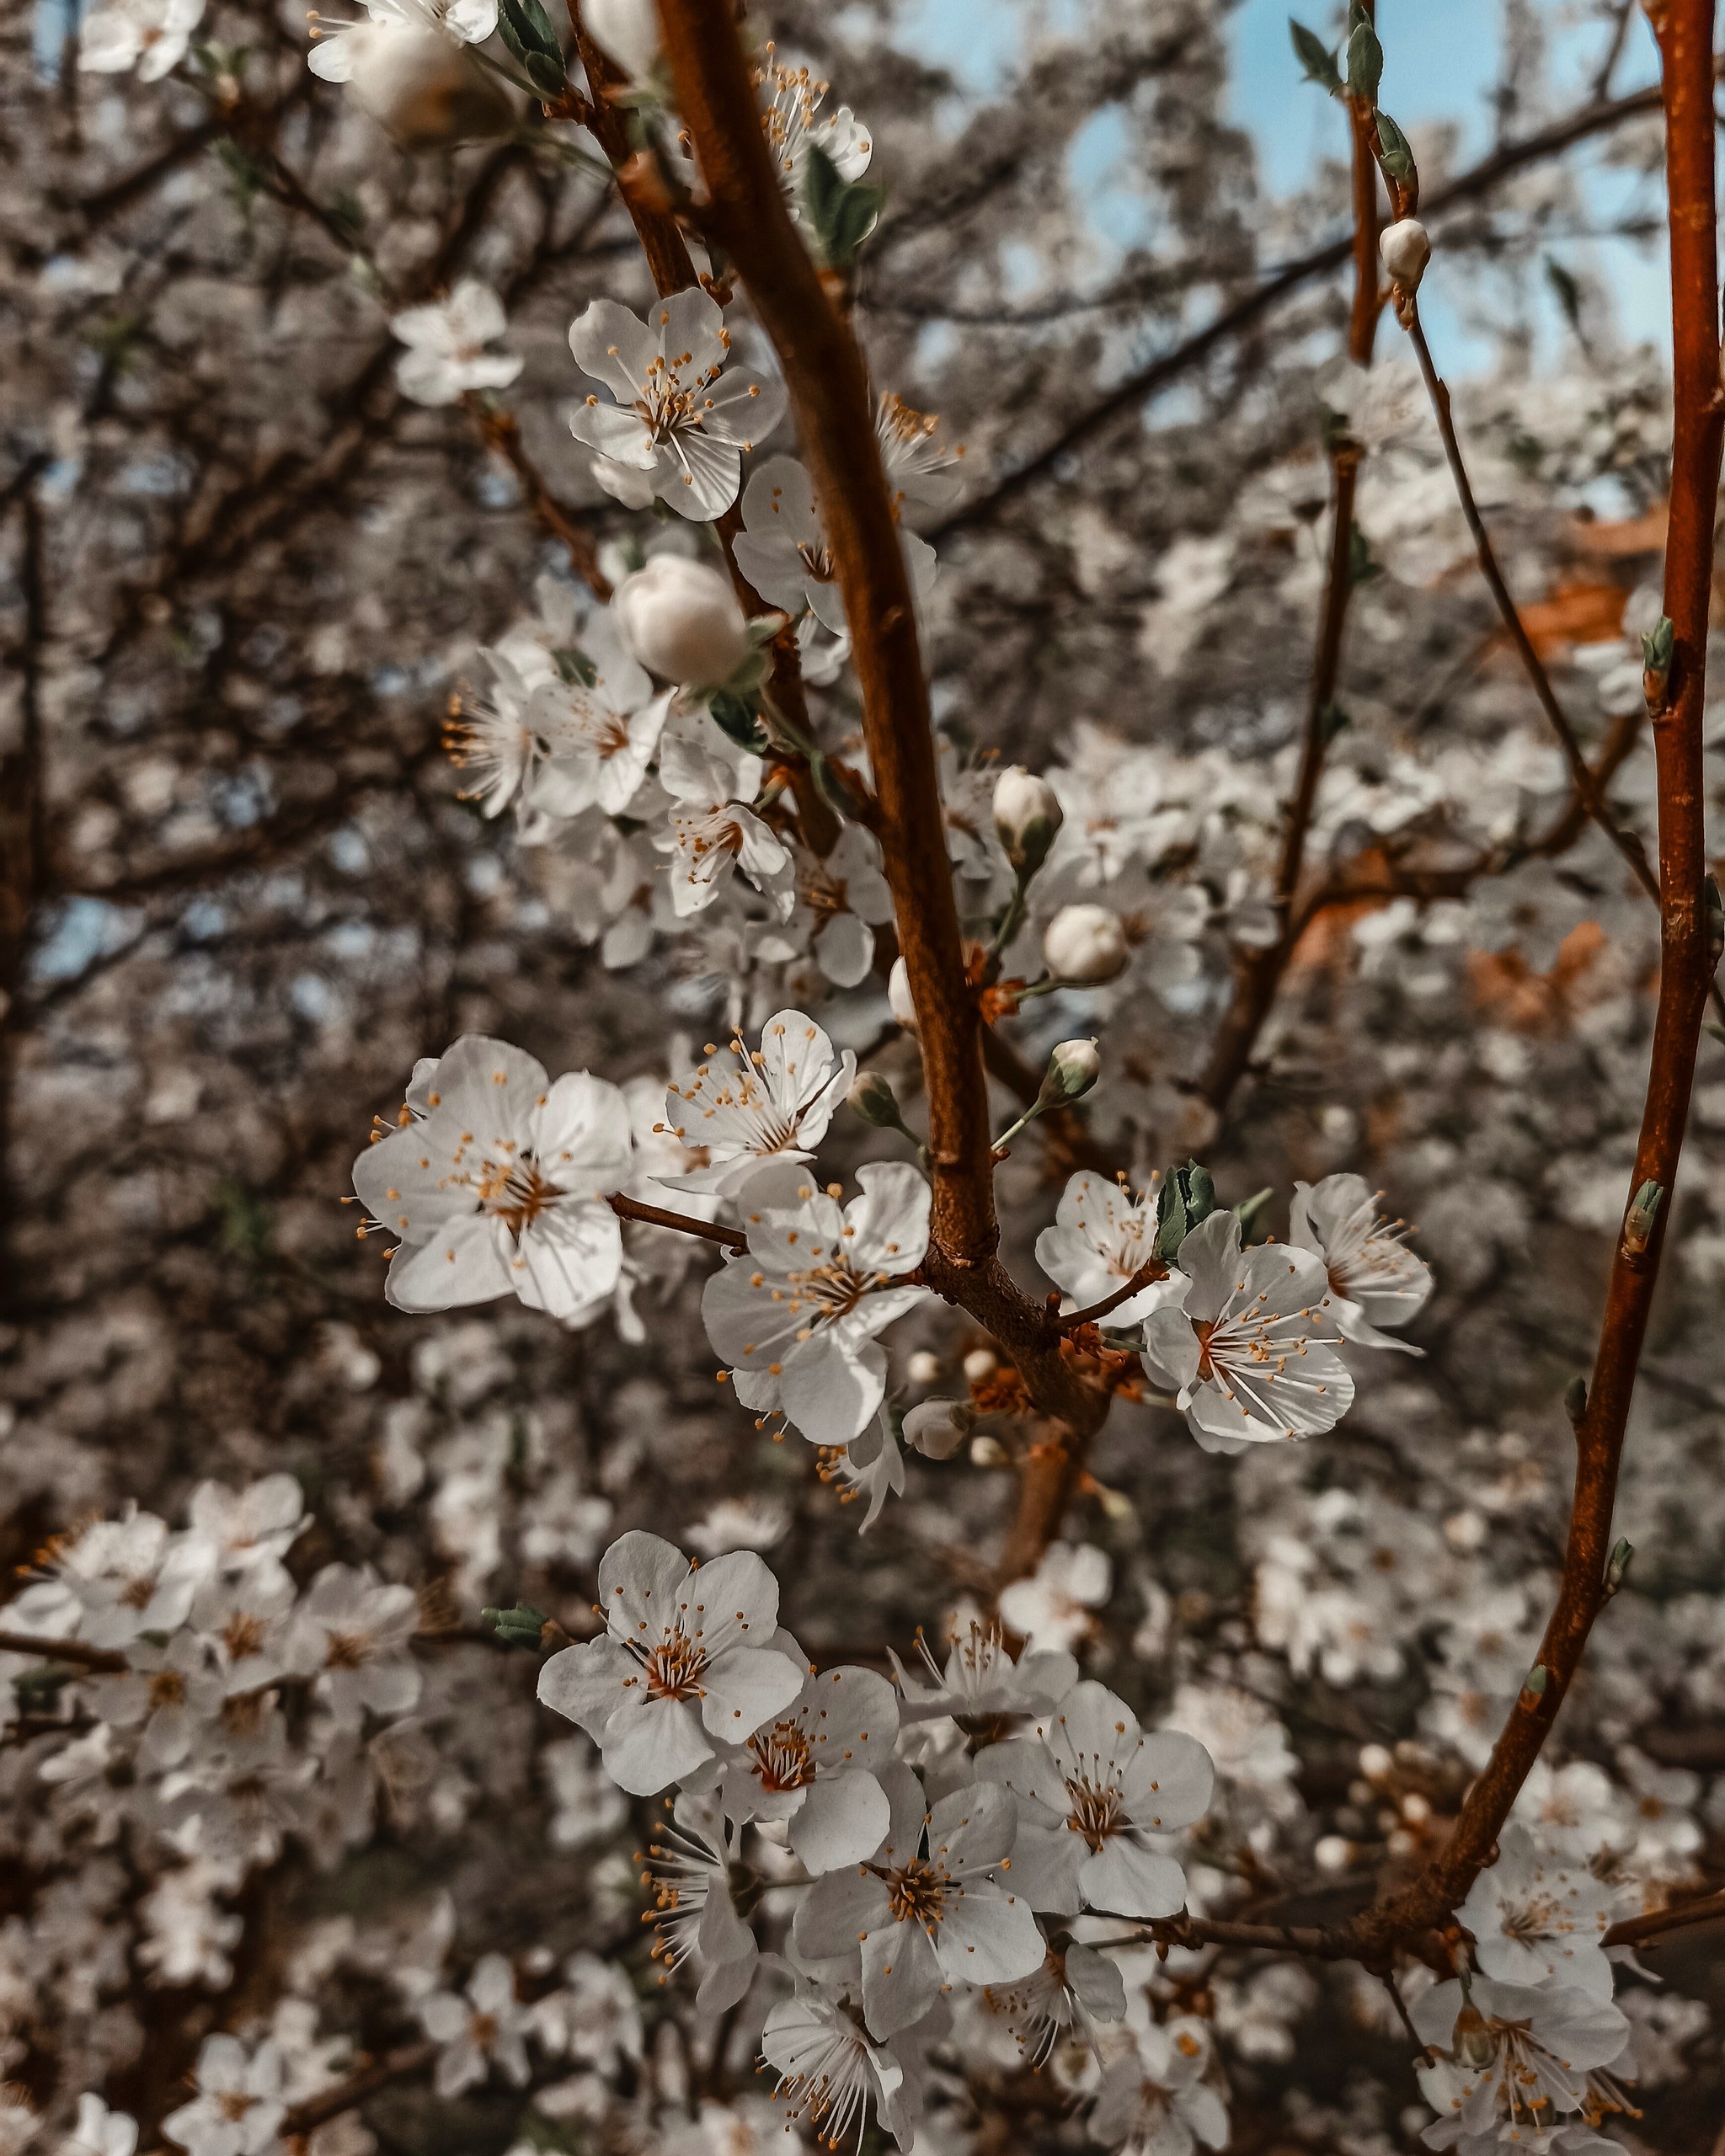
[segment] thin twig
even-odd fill
[[[742,1231],[643,1203],[617,1193],[608,1198],[609,1206],[619,1218],[682,1233],[718,1244],[738,1252],[748,1249],[748,1236]]]
[[[1602,1946],[1637,1945],[1681,1928],[1725,1919],[1725,1888],[1638,1917],[1623,1919],[1610,1927],[1601,1937]]]
[[[63,1663],[103,1673],[125,1673],[131,1667],[125,1655],[72,1639],[0,1630],[0,1652],[18,1653],[44,1661]]]
[[[1061,1317],[1059,1321],[1060,1331],[1069,1333],[1098,1321],[1146,1287],[1168,1277],[1168,1267],[1159,1260],[1151,1260],[1138,1269],[1123,1285],[1097,1303]]]

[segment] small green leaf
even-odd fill
[[[1350,587],[1357,588],[1371,581],[1383,573],[1382,566],[1375,558],[1366,535],[1356,523],[1350,530],[1348,571]]]
[[[522,1602],[507,1609],[487,1607],[481,1611],[482,1619],[492,1625],[498,1637],[506,1644],[537,1652],[541,1651],[543,1631],[547,1620],[543,1612]]]
[[[753,754],[764,754],[770,744],[754,708],[746,701],[724,689],[713,694],[708,707],[715,722],[729,738]]]
[[[566,683],[590,688],[595,685],[598,676],[595,665],[585,652],[574,646],[555,649],[551,654],[560,679]]]
[[[499,0],[498,29],[505,45],[521,64],[533,86],[549,101],[561,96],[567,84],[566,67],[562,49],[539,0]]]
[[[1322,737],[1326,747],[1352,723],[1351,716],[1339,703],[1332,700],[1325,707],[1320,718]]]
[[[1397,124],[1388,115],[1380,111],[1376,116],[1376,127],[1380,152],[1380,163],[1386,177],[1405,186],[1415,178],[1415,162],[1406,137]]]
[[[1290,17],[1289,23],[1290,38],[1296,57],[1300,62],[1306,79],[1314,82],[1332,95],[1339,94],[1343,85],[1334,55],[1312,30]]]
[[[1580,288],[1574,276],[1560,263],[1551,257],[1546,256],[1543,264],[1546,276],[1572,329],[1578,330],[1580,324]]]
[[[883,187],[846,181],[830,157],[817,145],[810,147],[805,168],[804,189],[804,202],[821,259],[830,268],[845,271],[852,267],[859,250],[878,223],[885,197]]]
[[[1382,49],[1371,23],[1361,17],[1350,33],[1346,49],[1347,84],[1349,93],[1375,105],[1382,73],[1384,57]]]

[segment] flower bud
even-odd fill
[[[581,11],[584,26],[608,57],[632,79],[639,80],[651,74],[660,54],[660,31],[656,0],[585,0]]]
[[[996,833],[1009,861],[1023,877],[1033,875],[1044,862],[1064,818],[1060,802],[1048,781],[1016,765],[1001,772],[994,790],[992,808]]]
[[[1120,917],[1104,906],[1082,902],[1063,906],[1050,921],[1044,937],[1044,957],[1051,974],[1060,980],[1080,985],[1097,985],[1114,979],[1128,963],[1129,948]]]
[[[901,1111],[891,1085],[884,1075],[869,1069],[857,1072],[847,1096],[849,1107],[865,1123],[877,1129],[896,1129],[902,1126]]]
[[[927,1348],[914,1351],[908,1358],[905,1367],[907,1378],[911,1384],[919,1387],[925,1387],[937,1381],[941,1374],[943,1364],[939,1356]]]
[[[1406,218],[1386,227],[1380,236],[1380,253],[1384,264],[1395,284],[1407,293],[1416,292],[1431,255],[1430,241],[1424,227],[1417,219]]]
[[[474,60],[467,48],[439,29],[409,22],[386,21],[361,24],[346,32],[342,41],[352,58],[348,80],[357,102],[399,147],[412,152],[439,149],[507,133],[516,120],[515,106],[499,81]]]
[[[750,660],[755,653],[746,624],[728,580],[713,567],[676,555],[659,555],[623,581],[612,599],[612,611],[623,643],[638,662],[656,675],[685,687],[713,687],[725,682]]]
[[[992,1350],[982,1346],[967,1352],[963,1360],[962,1368],[966,1380],[973,1385],[984,1383],[995,1374],[998,1367],[998,1360]]]
[[[975,1411],[967,1401],[937,1398],[924,1401],[907,1411],[902,1423],[905,1441],[926,1457],[944,1461],[956,1454],[969,1435],[976,1420]]]
[[[888,990],[889,1002],[893,1017],[902,1027],[912,1032],[917,1030],[917,1018],[911,991],[905,960],[901,956],[895,960],[889,975]]]
[[[1497,2042],[1485,2018],[1470,2000],[1462,2007],[1453,2028],[1451,2047],[1452,2054],[1458,2062],[1477,2068],[1490,2066],[1496,2054]]]
[[[1100,1075],[1101,1062],[1096,1039],[1074,1039],[1058,1043],[1051,1052],[1039,1098],[1042,1106],[1053,1106],[1082,1097],[1093,1087]]]

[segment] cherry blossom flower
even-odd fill
[[[812,480],[797,459],[781,456],[766,460],[752,471],[742,499],[745,527],[734,542],[738,565],[765,600],[796,615],[806,610],[833,636],[848,637],[844,603]],[[934,548],[915,534],[901,527],[899,542],[919,608],[933,588],[937,566]]]
[[[943,1668],[938,1665],[926,1640],[918,1636],[919,1652],[934,1684],[927,1687],[908,1673],[895,1653],[890,1657],[905,1702],[903,1719],[909,1723],[946,1716],[969,1723],[1027,1716],[1049,1711],[1077,1681],[1078,1666],[1069,1652],[1030,1649],[1016,1661],[1006,1646],[1001,1626],[972,1618],[949,1633],[950,1652]]]
[[[1013,1853],[1014,1881],[1039,1911],[1071,1916],[1085,1906],[1124,1917],[1146,1919],[1172,1916],[1185,1904],[1186,1882],[1179,1863],[1158,1850],[1151,1838],[1191,1825],[1208,1809],[1215,1778],[1210,1756],[1197,1741],[1173,1731],[1144,1735],[1127,1704],[1099,1684],[1087,1680],[1076,1685],[1036,1727],[1035,1735],[991,1746],[976,1758],[978,1775],[1010,1789],[1018,1806],[1019,1833]]]
[[[827,1484],[838,1484],[840,1504],[862,1502],[865,1511],[857,1532],[865,1533],[877,1523],[889,1495],[902,1496],[905,1485],[904,1461],[890,1411],[884,1405],[867,1428],[842,1448],[829,1448],[823,1453],[818,1472]]]
[[[551,1082],[537,1060],[507,1043],[467,1035],[440,1059],[425,1118],[391,1134],[359,1156],[354,1166],[355,1190],[373,1219],[403,1239],[389,1267],[387,1299],[405,1310],[433,1310],[483,1301],[512,1291],[527,1305],[569,1321],[605,1303],[617,1285],[622,1262],[620,1223],[604,1199],[628,1177],[630,1135],[627,1103],[617,1088],[580,1071]]]
[[[806,1161],[819,1145],[854,1077],[857,1057],[849,1049],[836,1056],[828,1034],[799,1010],[785,1009],[768,1018],[761,1029],[760,1049],[750,1052],[736,1036],[728,1060],[704,1063],[670,1087],[665,1097],[665,1127],[681,1144],[706,1155],[707,1166],[660,1180],[671,1187],[732,1196],[769,1160]]]
[[[207,1538],[198,1533],[172,1534],[163,1521],[130,1503],[118,1519],[93,1521],[79,1533],[51,1546],[51,1569],[78,1604],[77,1636],[96,1647],[126,1648],[145,1633],[170,1633],[186,1620],[195,1593],[213,1567],[216,1553]]]
[[[859,2147],[871,2106],[904,2151],[909,2151],[916,2137],[916,2110],[903,2063],[892,2049],[873,2041],[861,2018],[843,2003],[806,1988],[773,2006],[766,2017],[761,2039],[762,2057],[779,2077],[774,2095],[785,2104],[787,2125],[806,2121],[826,2146],[836,2148],[856,2135]]]
[[[220,1571],[231,1575],[275,1566],[306,1526],[303,1490],[294,1475],[280,1472],[261,1477],[237,1493],[218,1482],[206,1480],[194,1491],[189,1507],[190,1524],[212,1544]]]
[[[661,1982],[690,1961],[700,1972],[696,2009],[703,2018],[719,2015],[743,1998],[753,1978],[759,1952],[755,1935],[736,1913],[729,1881],[740,1833],[729,1825],[723,1807],[715,1798],[684,1790],[676,1799],[671,1825],[660,1824],[649,1846],[642,1883],[651,1891],[655,1936],[651,1957],[662,1967]]]
[[[507,325],[505,311],[494,291],[477,279],[462,279],[446,299],[404,310],[390,319],[391,333],[409,349],[397,362],[397,382],[403,394],[414,403],[434,408],[455,403],[467,391],[501,388],[515,380],[526,362],[519,355],[487,353],[484,347],[505,334]]]
[[[649,474],[654,494],[686,518],[708,521],[720,515],[738,496],[742,453],[770,434],[785,409],[782,386],[741,367],[727,367],[732,341],[718,303],[699,287],[688,287],[655,303],[646,323],[614,300],[595,300],[569,330],[570,350],[584,372],[604,383],[617,401],[608,405],[590,394],[570,420],[574,435],[611,462]]]
[[[486,2079],[494,2068],[516,2086],[525,2085],[531,2072],[524,2036],[531,2025],[530,2014],[517,2000],[511,1965],[501,1953],[483,1955],[470,1975],[464,1996],[447,1990],[435,1992],[419,2002],[416,2011],[427,2036],[441,2047],[433,2077],[438,2095],[449,2099]]]
[[[1512,1816],[1532,1829],[1541,1848],[1560,1860],[1586,1865],[1608,1846],[1625,1846],[1632,1838],[1629,1806],[1603,1768],[1590,1760],[1573,1760],[1560,1766],[1542,1757],[1534,1762],[1518,1796]]]
[[[515,121],[516,108],[499,77],[482,67],[467,48],[483,42],[497,27],[497,0],[365,0],[368,19],[330,21],[313,14],[308,67],[321,79],[350,85],[355,99],[399,147],[411,152],[444,149],[506,131]]]
[[[267,2040],[248,2056],[245,2046],[232,2035],[215,2034],[204,2038],[193,2077],[197,2093],[193,2101],[168,2114],[161,2124],[163,2133],[195,2156],[261,2156],[275,2140],[286,2109],[282,2098],[284,2062],[276,2044]]]
[[[1428,1265],[1404,1246],[1405,1228],[1384,1225],[1377,1217],[1375,1197],[1357,1175],[1337,1174],[1315,1186],[1296,1182],[1291,1215],[1290,1242],[1324,1260],[1332,1296],[1335,1321],[1344,1341],[1418,1354],[1423,1352],[1411,1343],[1387,1337],[1385,1327],[1401,1327],[1412,1321],[1430,1295],[1434,1282]]]
[[[494,819],[521,796],[547,752],[533,723],[532,687],[509,654],[489,648],[481,653],[493,676],[490,696],[482,697],[463,691],[452,697],[443,729],[443,747],[452,765],[469,780],[458,798],[476,803],[483,816]]]
[[[927,1810],[921,1782],[902,1763],[888,1763],[879,1773],[890,1804],[889,1829],[873,1863],[819,1877],[799,1906],[792,1935],[798,1951],[820,1958],[855,1957],[860,1943],[862,2000],[869,2031],[884,2040],[922,2018],[946,1986],[998,1984],[1028,1977],[1042,1965],[1045,1946],[1027,1899],[996,1877],[1012,1857],[1017,1822],[1013,1801],[1004,1788],[983,1783],[955,1790]]]
[[[1069,1311],[1100,1303],[1124,1287],[1147,1267],[1156,1266],[1157,1177],[1146,1193],[1135,1199],[1123,1182],[1112,1181],[1090,1170],[1071,1176],[1059,1202],[1055,1225],[1041,1231],[1036,1244],[1037,1262],[1064,1291],[1063,1308]],[[1178,1298],[1182,1290],[1163,1267],[1164,1278],[1147,1284],[1117,1306],[1105,1321],[1111,1328],[1127,1329],[1162,1303]]]
[[[1629,2040],[1629,2022],[1616,2005],[1573,1985],[1519,1986],[1478,1977],[1466,1993],[1458,1979],[1439,1983],[1412,2002],[1411,2018],[1421,2040],[1439,2056],[1417,2069],[1422,2093],[1440,2116],[1422,2136],[1429,2147],[1481,2152],[1547,2133],[1562,2116],[1580,2112],[1589,2125],[1626,2107],[1612,2082],[1599,2072],[1621,2056]]]
[[[927,1298],[929,1291],[903,1278],[920,1265],[927,1250],[931,1193],[926,1179],[908,1164],[873,1163],[857,1171],[862,1194],[841,1210],[836,1196],[819,1187],[807,1168],[786,1161],[761,1167],[740,1195],[749,1248],[708,1278],[702,1310],[709,1339],[730,1370],[740,1404],[761,1413],[782,1412],[814,1444],[844,1447],[859,1437],[884,1398],[887,1364],[875,1336]]]
[[[715,1739],[740,1745],[798,1697],[806,1671],[772,1646],[778,1600],[777,1582],[753,1551],[732,1551],[697,1569],[670,1544],[638,1530],[614,1542],[600,1564],[599,1587],[608,1630],[598,1639],[562,1650],[542,1666],[537,1691],[542,1701],[581,1726],[601,1746],[607,1772],[629,1794],[651,1795],[693,1772],[716,1753]]]
[[[823,856],[799,848],[795,857],[798,912],[811,926],[810,950],[825,979],[836,987],[854,987],[863,980],[872,967],[875,947],[874,929],[894,917],[890,891],[879,868],[875,841],[858,825],[846,824],[830,852]]]
[[[79,29],[79,69],[115,72],[135,70],[141,83],[154,82],[166,75],[182,58],[205,12],[206,0],[109,0],[84,17]]]
[[[609,816],[623,814],[641,788],[659,741],[673,691],[656,691],[647,671],[625,650],[612,617],[604,613],[595,616],[583,630],[579,652],[570,654],[572,675],[542,680],[533,690],[528,711],[531,731],[544,745],[544,760],[531,773],[525,791],[529,806],[553,816],[569,819],[595,806]]]
[[[807,1676],[799,1696],[773,1720],[762,1725],[740,1749],[725,1754],[721,1785],[726,1810],[732,1818],[788,1820],[788,1846],[812,1874],[866,1861],[885,1838],[889,1825],[888,1799],[873,1768],[890,1757],[899,1724],[898,1699],[887,1679],[861,1667],[843,1666]],[[780,1635],[787,1651],[795,1643]]]
[[[1610,1922],[1614,1893],[1586,1870],[1567,1869],[1541,1853],[1526,1828],[1512,1824],[1502,1832],[1497,1860],[1480,1872],[1456,1913],[1457,1920],[1475,1936],[1475,1961],[1486,1976],[1507,1984],[1533,1986],[1548,1983],[1576,1987],[1597,1999],[1611,1999],[1614,1972],[1599,1941]]]
[[[377,27],[440,32],[451,44],[481,44],[495,30],[498,15],[497,0],[363,0],[369,20],[362,22],[333,21],[312,12],[312,46],[307,56],[308,68],[321,79],[341,83],[350,79],[357,55],[365,49],[366,40],[355,35]]]
[[[103,1721],[121,1730],[143,1726],[135,1760],[140,1772],[155,1773],[179,1764],[191,1749],[199,1726],[213,1719],[220,1711],[226,1690],[221,1678],[211,1667],[204,1642],[191,1632],[180,1630],[157,1644],[147,1639],[135,1640],[126,1649],[131,1668],[126,1673],[97,1678],[91,1685],[93,1705]]]
[[[1178,2016],[1165,2024],[1149,2023],[1135,2031],[1135,2052],[1114,2062],[1108,2069],[1088,2121],[1094,2137],[1130,2156],[1191,2156],[1198,2146],[1220,2150],[1229,2138],[1229,2121],[1221,2098],[1203,2079],[1210,2057],[1211,2036],[1207,2024],[1193,2017]]]
[[[1003,1623],[1024,1636],[1033,1652],[1065,1652],[1093,1630],[1094,1614],[1106,1604],[1112,1591],[1112,1566],[1106,1552],[1095,1545],[1055,1541],[1043,1552],[1034,1576],[1011,1582],[1002,1592],[998,1604]]]
[[[1049,1947],[1041,1967],[1025,1977],[1007,1984],[986,1986],[969,1998],[984,2029],[992,2023],[1004,2031],[1013,2050],[1006,2063],[1041,2068],[1064,2036],[1087,2021],[1117,2022],[1125,2012],[1126,1999],[1120,1969],[1103,1954],[1070,1939],[1062,1950]]]
[[[316,1673],[317,1694],[331,1708],[339,1726],[358,1726],[367,1710],[383,1716],[404,1712],[419,1700],[421,1675],[406,1652],[418,1621],[417,1600],[412,1588],[379,1582],[370,1569],[334,1564],[321,1570],[296,1609],[292,1627],[295,1657],[301,1668]]]
[[[854,183],[869,166],[873,145],[868,135],[847,105],[823,115],[820,110],[830,85],[813,77],[806,66],[792,67],[777,59],[775,47],[769,42],[765,50],[763,67],[756,71],[757,86],[770,93],[762,114],[762,125],[793,218],[801,217],[804,178],[811,150],[818,147],[831,162],[843,180]]]
[[[790,856],[772,830],[745,804],[759,793],[763,768],[760,758],[745,752],[734,756],[720,753],[716,730],[702,721],[710,739],[680,728],[666,729],[660,749],[659,777],[675,803],[670,814],[670,887],[674,913],[682,919],[711,905],[734,867],[738,868],[759,889],[765,889],[789,866]]]
[[[126,2113],[110,2109],[99,2095],[87,2092],[79,2098],[76,2126],[61,2147],[60,2156],[134,2156],[139,2133],[137,2121]]]
[[[290,1667],[290,1620],[298,1594],[292,1579],[278,1561],[270,1560],[234,1574],[211,1579],[200,1587],[192,1606],[191,1620],[213,1653],[223,1688],[229,1694],[254,1691],[280,1677]]]
[[[1176,1385],[1193,1434],[1206,1450],[1234,1453],[1248,1444],[1309,1437],[1333,1427],[1352,1403],[1354,1382],[1335,1349],[1333,1303],[1320,1261],[1308,1252],[1268,1243],[1242,1251],[1239,1219],[1228,1210],[1212,1213],[1183,1240],[1178,1256],[1178,1271],[1190,1283],[1178,1305],[1164,1304],[1145,1320],[1145,1368],[1154,1381]]]
[[[919,413],[893,392],[880,394],[876,413],[876,433],[886,478],[897,508],[907,502],[931,509],[943,510],[954,506],[963,490],[959,466],[966,453],[964,444],[949,445],[936,439],[941,423],[937,416]]]

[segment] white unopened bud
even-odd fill
[[[412,152],[440,149],[507,133],[518,118],[515,106],[498,79],[476,61],[467,47],[437,29],[409,22],[383,21],[360,24],[345,32],[341,43],[351,62],[347,79],[357,101],[399,147]]]
[[[966,1381],[973,1385],[981,1384],[994,1374],[998,1367],[997,1358],[991,1349],[979,1347],[968,1352],[963,1360],[962,1368]]]
[[[1379,1743],[1369,1742],[1361,1748],[1359,1756],[1359,1764],[1361,1774],[1370,1781],[1381,1781],[1387,1779],[1392,1771],[1395,1764],[1393,1755],[1387,1748]]]
[[[1053,1105],[1080,1097],[1095,1086],[1101,1072],[1101,1060],[1096,1040],[1073,1039],[1058,1043],[1051,1052],[1048,1069],[1043,1081],[1040,1097],[1045,1104]]]
[[[1033,873],[1044,862],[1064,818],[1059,800],[1048,781],[1017,765],[1001,772],[994,790],[992,808],[996,833],[1010,862],[1025,874]]]
[[[1108,909],[1096,904],[1081,903],[1063,906],[1049,922],[1044,937],[1044,957],[1049,971],[1057,979],[1081,985],[1098,985],[1115,978],[1125,967],[1130,953],[1124,926],[1119,916]]]
[[[1396,285],[1409,293],[1417,291],[1431,255],[1430,240],[1423,226],[1415,218],[1405,218],[1384,228],[1378,243],[1382,261]]]
[[[651,672],[681,686],[714,687],[726,681],[750,659],[754,652],[746,624],[728,579],[709,565],[668,554],[655,557],[620,584],[612,600],[612,611],[622,640],[633,656]]]
[[[660,53],[660,29],[656,0],[584,0],[581,14],[584,25],[607,56],[631,78],[638,80],[651,74]]]
[[[924,1401],[907,1411],[903,1422],[903,1438],[912,1448],[931,1460],[943,1460],[952,1457],[963,1444],[975,1423],[976,1412],[967,1401],[937,1398]]]
[[[940,1357],[929,1349],[914,1351],[907,1359],[905,1369],[909,1383],[920,1387],[926,1387],[939,1381],[943,1366]]]
[[[889,1001],[892,1016],[903,1028],[915,1032],[918,1023],[911,991],[905,960],[901,956],[895,959],[889,971],[888,987]]]

